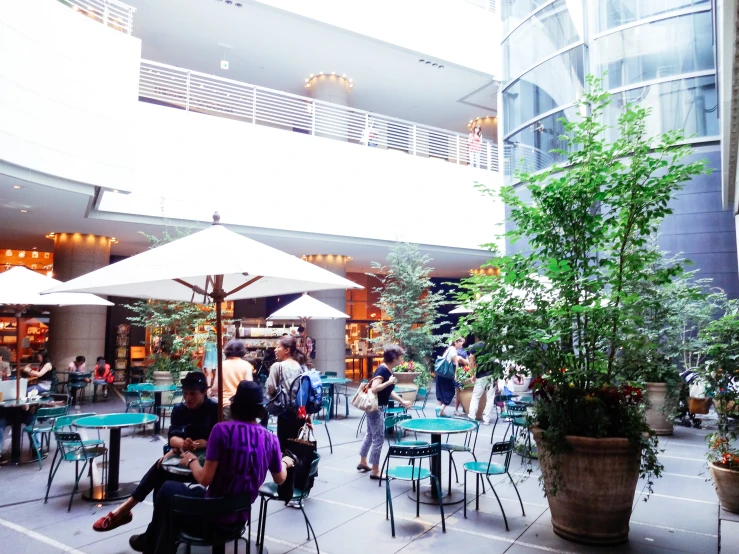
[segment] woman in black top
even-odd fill
[[[360,462],[356,469],[363,471],[371,471],[370,479],[381,479],[379,465],[383,442],[384,428],[383,415],[384,409],[391,397],[396,401],[407,408],[412,404],[406,401],[393,391],[397,380],[391,370],[403,362],[404,351],[400,346],[391,345],[384,348],[383,362],[374,373],[370,384],[378,399],[379,411],[366,413],[367,432],[360,450]],[[369,453],[369,464],[367,457]]]

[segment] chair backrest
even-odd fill
[[[523,404],[512,404],[508,406],[508,410],[509,414],[518,417],[527,415],[527,410],[528,406]]]
[[[305,487],[302,491],[300,498],[306,498],[309,494],[314,484],[316,475],[318,474],[318,467],[321,457],[317,452],[314,452],[314,457],[311,463],[306,481]]]
[[[66,415],[67,411],[66,405],[61,407],[42,407],[38,409],[35,416],[37,420],[42,419],[48,419],[55,418]]]
[[[474,450],[476,446],[477,437],[479,432],[480,423],[476,420],[470,418],[466,416],[453,416],[452,420],[453,419],[457,419],[463,421],[474,423],[475,427],[474,431],[466,433],[464,440],[464,446],[469,447],[471,442],[474,434],[474,444],[472,449]]]
[[[325,371],[324,374],[327,377],[338,377],[338,372],[334,371]]]
[[[85,448],[81,436],[78,432],[64,431],[58,431],[55,429],[54,431],[57,447],[63,458],[67,451],[75,451],[80,449],[84,452]]]
[[[127,390],[123,392],[126,403],[139,400],[141,394],[137,391],[131,391]]]
[[[507,473],[509,469],[510,463],[515,443],[515,439],[512,435],[509,440],[505,441],[497,442],[494,444],[490,454],[489,463],[492,463],[493,456],[498,455],[505,456],[504,466]]]
[[[441,447],[439,443],[435,443],[425,446],[390,446],[387,456],[391,458],[401,458],[410,459],[425,458],[440,455]]]
[[[174,513],[186,515],[205,516],[215,516],[230,515],[241,512],[251,512],[252,500],[251,496],[247,494],[230,496],[207,498],[196,498],[179,495],[175,495],[172,499],[172,504]]]
[[[94,411],[90,413],[80,413],[72,415],[66,415],[56,418],[54,428],[55,431],[63,432],[65,431],[72,432],[73,427],[72,424],[78,419],[85,417],[97,415]]]

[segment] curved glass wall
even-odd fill
[[[604,71],[608,71],[605,84],[607,90],[638,83],[653,79],[714,68],[714,52],[711,11],[697,13],[658,21],[630,28],[604,36],[595,41],[590,49],[591,71],[596,75],[601,75]]]
[[[647,131],[652,136],[657,136],[672,130],[683,130],[685,137],[710,137],[719,135],[719,121],[718,117],[716,79],[714,75],[678,80],[649,85],[614,94],[611,103],[604,113],[605,121],[609,126],[610,140],[617,140],[617,120],[627,103],[637,104],[642,107],[651,109],[651,113],[647,120]]]
[[[536,67],[517,80],[503,92],[504,122],[504,135],[530,120],[555,108],[573,103],[582,91],[584,83],[584,45],[562,54]]]
[[[594,17],[593,30],[598,33],[643,19],[668,13],[677,10],[688,8],[699,5],[710,5],[710,0],[595,0],[595,9],[590,9]]]
[[[552,0],[503,0],[501,3],[501,15],[503,22],[503,31],[504,35],[526,18],[534,11]]]
[[[583,40],[583,16],[581,0],[559,0],[544,8],[531,17],[506,38],[502,45],[504,82],[508,80],[513,76],[517,76],[552,54],[570,45]]]
[[[550,151],[554,149],[564,149],[568,144],[560,140],[560,136],[566,134],[563,124],[558,120],[562,118],[569,121],[578,116],[575,107],[569,107],[532,123],[506,139],[504,143],[505,170],[504,177],[506,182],[510,181],[516,170],[533,172],[548,168],[553,164],[563,161],[566,157]]]

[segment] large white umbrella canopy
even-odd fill
[[[220,225],[217,212],[211,227],[107,266],[53,288],[48,292],[89,292],[145,299],[172,301],[214,302],[216,306],[216,323],[218,358],[219,410],[222,410],[222,344],[221,303],[225,300],[256,298],[302,292],[337,289],[361,289],[360,285],[298,258],[238,234]]]
[[[304,293],[304,295],[276,311],[266,319],[273,320],[297,320],[320,319],[348,319],[349,315]]]
[[[66,293],[40,294],[52,287],[63,285],[61,281],[48,277],[24,267],[14,267],[0,274],[0,304],[11,306],[15,312],[17,333],[16,340],[16,399],[20,394],[21,343],[20,334],[20,319],[29,306],[62,306],[85,305],[112,306],[112,303],[93,294],[77,293]]]

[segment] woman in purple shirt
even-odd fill
[[[205,488],[196,487],[190,488],[184,483],[168,481],[160,489],[155,498],[152,521],[144,534],[132,536],[129,540],[130,545],[135,551],[153,554],[170,554],[177,528],[203,523],[201,519],[171,521],[172,498],[177,495],[196,497],[220,497],[247,494],[253,503],[269,471],[275,483],[280,484],[286,479],[286,469],[294,464],[290,457],[282,459],[278,439],[256,421],[262,418],[264,411],[264,398],[262,386],[250,381],[242,381],[238,386],[236,394],[231,400],[231,411],[233,420],[219,423],[214,426],[207,444],[205,464],[201,466],[196,455],[189,451],[182,456],[182,466],[191,468],[194,479]],[[225,525],[242,524],[249,515],[243,512],[217,520],[216,524]]]

